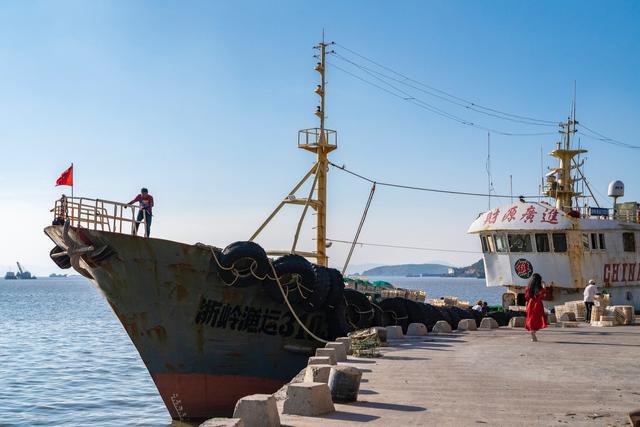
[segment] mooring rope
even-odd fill
[[[267,258],[268,263],[272,273],[274,274],[272,278],[268,273],[262,278],[254,273],[253,268],[254,263],[257,264],[255,260],[250,269],[250,273],[256,278],[260,280],[264,280],[268,278],[275,280],[286,304],[296,321],[305,332],[314,339],[322,343],[326,343],[330,342],[319,337],[311,331],[309,329],[301,320],[293,308],[288,299],[288,287],[286,293],[284,287],[281,282],[272,263],[271,259]],[[230,267],[224,267],[219,261],[213,247],[209,246],[211,252],[218,267],[225,271],[230,271],[234,269],[233,265]],[[236,277],[231,285],[227,284],[223,281],[227,286],[232,286],[240,276],[236,272]],[[309,289],[298,283],[298,285],[308,290]],[[300,292],[301,296],[306,299],[306,297]]]

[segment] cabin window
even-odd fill
[[[599,246],[601,250],[605,250],[606,249],[605,240],[605,235],[601,233],[597,236],[599,236],[599,242],[600,246]]]
[[[501,234],[497,234],[499,235],[495,235],[496,252],[503,252],[501,253],[507,252],[508,249],[506,236]]]
[[[548,234],[544,233],[536,233],[535,236],[536,248],[537,252],[550,252],[550,244]]]
[[[531,238],[529,234],[509,234],[508,236],[509,248],[510,252],[532,252]]]
[[[494,238],[492,235],[488,235],[484,237],[486,237],[486,241],[488,245],[489,252],[496,252],[496,248]]]
[[[591,233],[590,238],[591,236],[591,249],[593,250],[597,250],[598,248],[598,237],[597,233]]]
[[[483,253],[487,253],[491,251],[490,250],[487,239],[488,236],[480,236],[482,248]]]
[[[635,237],[634,233],[623,233],[622,238],[623,236],[623,248],[625,252],[636,252]]]
[[[582,233],[582,246],[584,251],[589,251],[590,249],[590,242],[589,235],[585,233]]]
[[[567,251],[567,247],[566,234],[564,233],[553,233],[552,236],[553,245],[554,249],[554,252],[565,252]]]

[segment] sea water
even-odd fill
[[[116,426],[131,425],[166,426],[171,424],[171,419],[144,365],[124,329],[98,290],[83,277],[76,277],[27,280],[0,280],[0,425],[41,426],[59,425],[82,426],[87,425]],[[451,294],[470,301],[481,299],[491,304],[500,303],[501,288],[485,288],[484,280],[453,278],[429,278],[372,277],[371,280],[386,280],[398,286],[426,291],[429,299]]]

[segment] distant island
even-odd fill
[[[484,278],[485,276],[483,260],[479,261],[469,266],[458,268],[440,264],[424,263],[426,264],[409,264],[381,266],[366,270],[361,274],[364,276],[392,276],[415,277],[426,277],[430,276],[449,277],[467,277]]]

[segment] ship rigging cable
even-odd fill
[[[532,136],[553,135],[557,132],[537,132],[527,133],[507,132],[496,129],[483,126],[454,115],[449,113],[422,100],[413,96],[407,92],[401,91],[398,93],[388,89],[347,70],[329,61],[326,61],[327,64],[353,77],[390,94],[398,98],[408,102],[426,110],[464,125],[505,136]]]
[[[552,135],[556,132],[543,132],[523,133],[503,131],[489,128],[451,113],[445,110],[416,97],[393,84],[394,83],[416,90],[443,101],[474,112],[498,119],[531,126],[545,126],[554,127],[559,125],[557,121],[541,119],[528,116],[511,113],[479,104],[455,95],[410,77],[391,68],[339,43],[332,43],[343,50],[373,65],[368,67],[335,51],[328,52],[334,57],[351,65],[381,83],[379,84],[328,61],[327,64],[361,81],[426,110],[464,125],[473,127],[504,136],[531,136]],[[640,146],[629,144],[619,140],[611,138],[580,123],[582,129],[577,131],[587,138],[624,148],[640,149]],[[374,66],[387,72],[382,72],[374,68]]]
[[[405,246],[388,244],[374,243],[356,242],[356,245],[365,246],[380,247],[400,249],[404,249],[426,251],[444,252],[461,253],[468,253],[475,254],[482,253],[479,251],[456,250],[454,249],[430,248],[421,247]],[[353,241],[334,239],[327,238],[327,241],[338,243],[342,243],[352,245]]]
[[[330,161],[329,160],[329,165],[368,182],[379,186],[383,186],[413,190],[431,192],[448,194],[469,196],[488,197],[488,196],[500,198],[512,198],[512,195],[504,195],[480,193],[456,191],[415,186],[381,182],[364,176],[348,169],[344,166],[337,165]],[[535,196],[518,196],[522,198],[535,198],[540,197],[537,195]]]
[[[511,117],[541,124],[545,123],[549,125],[557,126],[557,121],[551,120],[545,120],[506,112],[496,109],[488,107],[482,105],[454,95],[432,86],[409,77],[367,57],[343,45],[336,42],[335,45],[371,63],[400,77],[405,81],[415,83],[428,89],[439,93],[447,97],[458,101],[464,104],[465,107],[480,112],[478,109],[489,111],[507,117]]]

